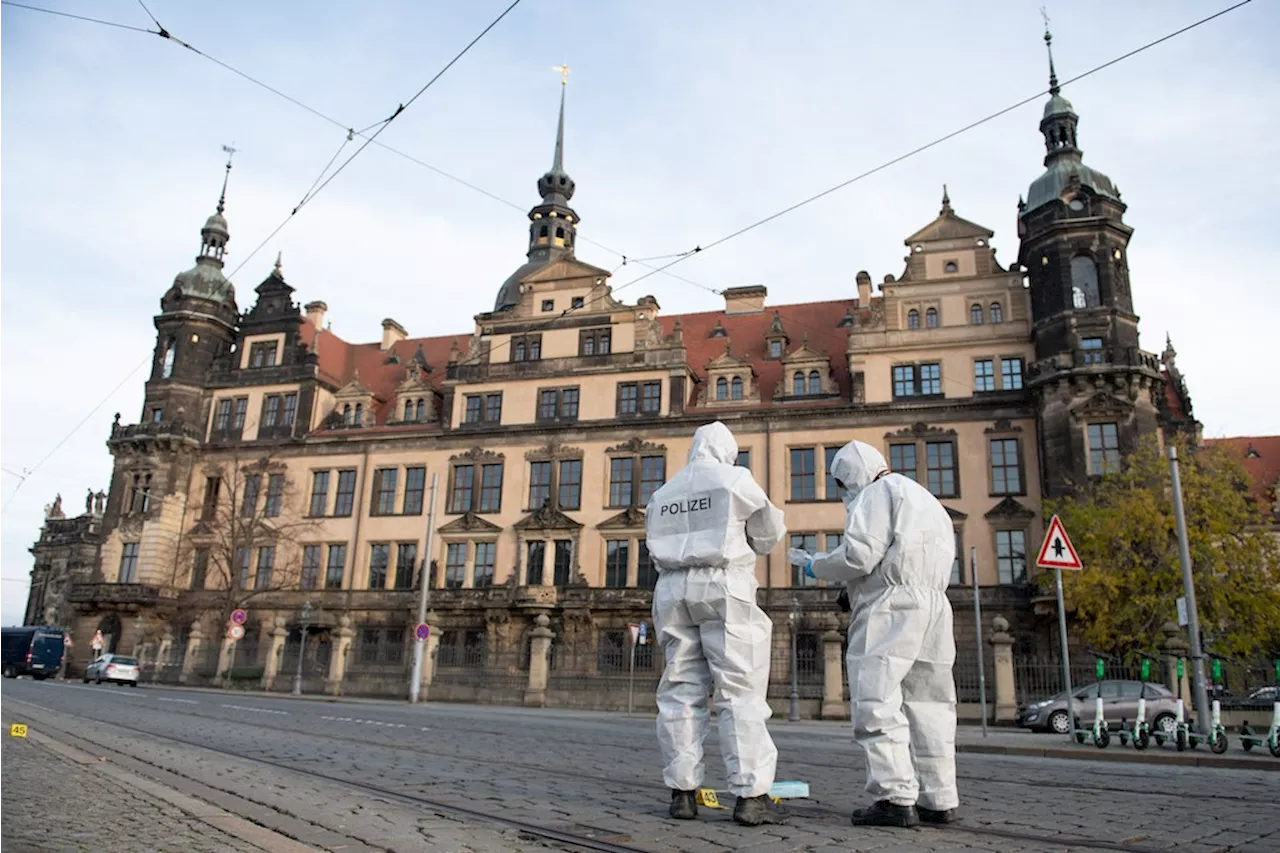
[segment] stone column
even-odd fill
[[[273,621],[273,626],[269,633],[270,640],[261,685],[264,690],[272,690],[279,671],[283,652],[288,633],[285,627],[285,619],[281,616],[276,616]]]
[[[166,623],[162,633],[156,657],[152,680],[153,683],[160,681],[163,670],[167,667],[169,659],[171,655],[171,650],[174,639],[171,627]]]
[[[844,680],[842,644],[843,639],[837,618],[829,617],[824,624],[825,630],[822,635],[824,670],[823,698],[819,716],[823,719],[848,719],[850,711],[844,700]]]
[[[535,626],[530,633],[530,660],[528,682],[523,701],[524,706],[545,707],[548,676],[549,652],[553,634],[549,627],[549,617],[544,614],[538,614],[534,620]]]
[[[192,623],[184,653],[182,668],[179,677],[179,683],[186,683],[194,669],[203,643],[203,630],[201,625],[198,621]]]
[[[1013,654],[1014,639],[1008,632],[1010,625],[1002,615],[996,615],[992,621],[993,632],[989,640],[993,648],[995,691],[995,722],[1011,722],[1015,719],[1017,706]]]
[[[347,664],[347,658],[355,633],[351,626],[351,620],[349,616],[343,615],[340,619],[330,663],[329,675],[326,685],[326,692],[332,695],[341,695],[343,681]]]
[[[1160,643],[1166,676],[1166,685],[1176,696],[1180,696],[1188,703],[1188,707],[1194,704],[1189,688],[1188,674],[1189,662],[1185,660],[1189,654],[1189,646],[1183,635],[1183,630],[1171,620],[1161,625],[1161,632],[1164,636]],[[1179,658],[1184,659],[1184,674],[1180,684],[1177,672],[1177,662]]]

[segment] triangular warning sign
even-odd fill
[[[1051,520],[1041,549],[1036,562],[1039,568],[1057,568],[1071,570],[1082,570],[1082,564],[1058,516],[1054,515]]]

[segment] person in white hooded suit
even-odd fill
[[[737,798],[733,818],[742,825],[783,824],[789,816],[767,796],[774,781],[777,753],[765,723],[772,714],[765,695],[769,679],[772,622],[757,604],[756,556],[770,552],[786,535],[783,517],[745,468],[736,466],[738,447],[730,430],[718,420],[695,430],[688,464],[652,495],[646,510],[647,547],[659,574],[652,599],[655,634],[667,661],[657,692],[657,734],[664,764],[663,780],[671,790],[670,816],[688,820],[697,816],[695,795],[703,780],[703,742],[709,730],[708,695],[714,685],[719,737],[730,790]]]
[[[867,789],[876,803],[853,814],[854,825],[915,826],[921,821],[944,824],[954,819],[958,801],[955,772],[956,697],[952,670],[955,657],[952,608],[946,594],[955,553],[954,525],[945,509],[929,491],[909,477],[890,473],[882,455],[871,446],[854,440],[836,452],[830,474],[843,491],[847,512],[846,528],[839,547],[828,553],[814,555],[792,549],[790,559],[812,577],[846,584],[852,610],[847,661],[854,737],[867,755]]]

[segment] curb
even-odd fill
[[[1185,753],[1169,754],[1126,751],[1093,750],[1067,748],[1015,747],[980,744],[957,744],[957,753],[987,754],[1036,757],[1041,758],[1155,765],[1161,764],[1207,768],[1243,769],[1280,772],[1280,760],[1264,760],[1215,756],[1199,756]]]

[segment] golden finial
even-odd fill
[[[554,66],[552,70],[560,72],[561,76],[562,86],[567,86],[567,82],[568,76],[571,70],[567,64],[563,64],[559,66]]]

